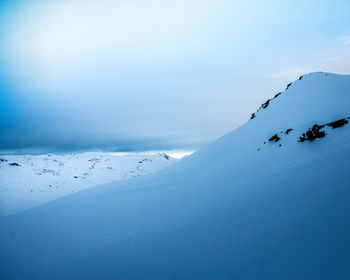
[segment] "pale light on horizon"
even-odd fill
[[[125,156],[139,154],[149,155],[153,155],[159,153],[164,153],[170,156],[171,157],[178,159],[182,159],[183,157],[188,156],[195,152],[195,150],[189,150],[185,151],[177,150],[161,150],[157,151],[153,151],[137,152],[111,152],[109,153],[115,156],[121,156],[119,157]]]

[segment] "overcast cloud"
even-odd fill
[[[284,88],[287,83],[302,74],[313,71],[350,72],[350,2],[337,0],[331,1],[220,1],[216,0],[198,1],[111,1],[107,0],[91,1],[65,0],[59,1],[0,1],[0,150],[13,151],[23,150],[58,151],[93,150],[137,151],[183,149],[196,149],[244,123],[262,102]]]

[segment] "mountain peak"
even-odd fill
[[[296,80],[287,84],[286,89],[283,91],[279,92],[262,104],[256,112],[252,114],[250,119],[255,119],[259,111],[266,109],[272,104],[274,103],[274,100],[282,95],[287,94],[289,90],[295,86],[296,86],[302,90],[303,90],[303,85],[302,85],[304,82],[309,83],[311,83],[311,86],[317,88],[317,83],[321,82],[325,82],[326,77],[333,79],[335,79],[348,76],[349,75],[342,75],[325,72],[313,72],[311,73],[302,75]]]

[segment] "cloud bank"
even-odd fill
[[[306,71],[330,71],[344,73],[349,72],[349,40],[350,28],[348,18],[350,4],[345,1],[295,1],[289,4],[276,1],[149,1],[81,1],[77,0],[49,1],[2,1],[0,6],[0,105],[2,109],[0,117],[0,150],[7,151],[33,150],[54,151],[68,151],[98,149],[120,151],[132,151],[182,149],[196,149],[242,124],[263,100],[284,88],[287,81]]]

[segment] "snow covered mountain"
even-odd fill
[[[61,155],[51,154],[34,156],[26,155],[25,156],[15,155],[1,156],[0,161],[0,216],[17,212],[81,190],[107,183],[139,176],[156,171],[168,166],[177,160],[164,153],[159,153],[152,155],[135,154],[124,156],[116,156],[110,153],[96,152],[88,152],[90,153],[71,154]]]
[[[159,172],[86,190],[22,212],[0,218],[0,271],[2,279],[350,279],[350,237],[350,128],[348,122],[350,115],[350,76],[325,73],[315,73],[301,77],[275,98],[263,104],[260,110],[244,125],[188,157]]]

